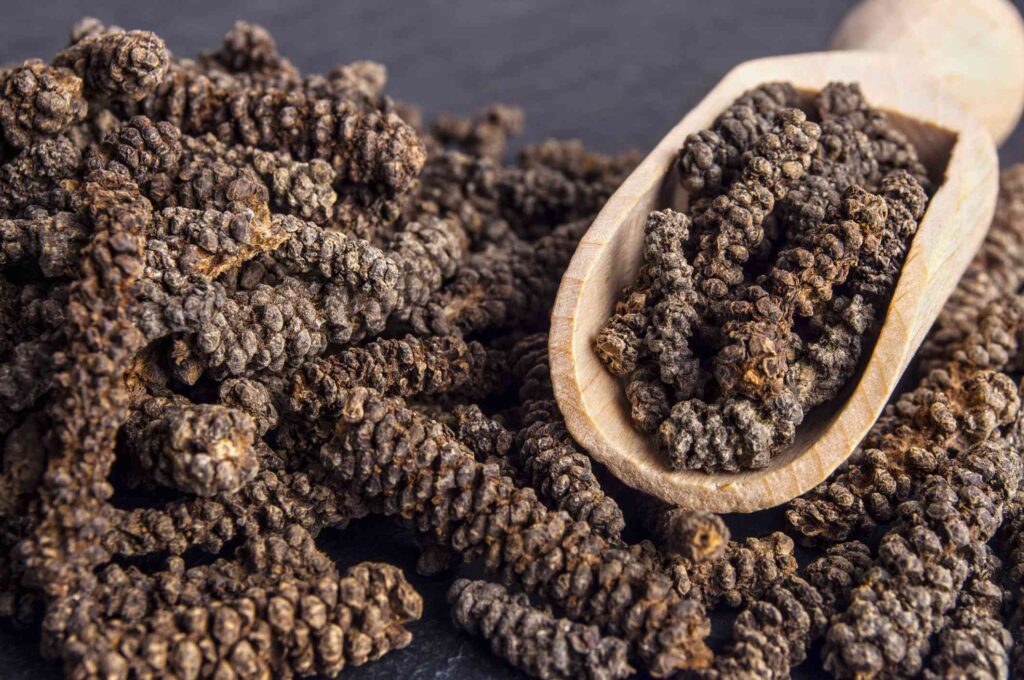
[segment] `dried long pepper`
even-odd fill
[[[650,214],[644,232],[643,264],[634,282],[624,291],[611,318],[594,339],[594,349],[612,373],[622,378],[635,426],[654,437],[671,469],[732,472],[765,467],[779,450],[791,443],[807,411],[835,397],[854,372],[882,314],[927,203],[928,181],[911,145],[882,115],[866,104],[855,85],[832,84],[816,97],[810,108],[814,122],[797,106],[799,98],[789,85],[766,84],[743,95],[707,129],[688,137],[677,162],[682,186],[690,193],[687,213],[661,209]]]
[[[512,595],[500,585],[462,579],[453,584],[448,596],[453,604],[453,619],[458,627],[480,634],[490,642],[493,651],[532,676],[549,680],[579,678],[602,680],[626,677],[634,672],[627,662],[627,648],[621,639],[601,636],[597,626],[585,626],[534,608],[525,597]]]
[[[754,595],[748,605],[737,617],[733,625],[733,638],[726,652],[716,657],[715,666],[703,674],[710,678],[788,678],[791,668],[805,660],[810,644],[823,633],[829,618],[846,602],[851,587],[870,565],[870,553],[862,543],[850,542],[831,547],[827,554],[807,566],[806,578],[793,573],[761,594]]]
[[[571,141],[546,140],[506,156],[523,114],[505,105],[425,122],[413,106],[389,99],[382,65],[357,61],[321,74],[301,74],[262,27],[239,21],[218,46],[194,59],[174,58],[157,35],[82,20],[50,64],[35,59],[0,70],[0,615],[41,630],[42,653],[63,662],[68,677],[331,677],[408,644],[423,602],[394,566],[368,562],[341,571],[317,545],[317,535],[377,513],[416,529],[424,573],[457,576],[459,561],[475,561],[499,583],[458,580],[451,591],[455,625],[485,636],[497,654],[537,677],[625,678],[636,670],[656,676],[785,677],[824,639],[825,666],[840,676],[991,677],[1020,668],[1020,616],[1007,612],[1020,598],[1020,340],[1024,307],[1024,167],[1005,172],[994,229],[921,350],[917,386],[895,400],[846,467],[787,509],[793,530],[730,540],[728,517],[624,497],[571,438],[552,392],[546,338],[551,303],[567,262],[593,217],[637,161],[637,155],[604,156]],[[796,430],[806,410],[836,396],[869,346],[926,204],[931,180],[905,135],[852,84],[832,84],[812,98],[785,84],[766,84],[746,94],[679,152],[677,171],[691,198],[687,211],[659,210],[648,219],[643,267],[596,346],[622,385],[639,429],[661,439],[677,466],[721,470],[762,465]],[[716,657],[706,643],[714,611],[734,610],[731,640]],[[832,545],[801,568],[793,538]]]
[[[992,555],[978,557],[979,563],[958,598],[956,606],[934,644],[934,650],[928,660],[923,676],[929,680],[952,677],[1009,677],[1011,636],[1000,617],[1004,597],[1002,589],[998,583],[999,561]]]
[[[513,347],[511,353],[514,374],[519,381],[520,429],[516,438],[516,448],[506,457],[519,472],[526,485],[533,488],[542,499],[578,520],[587,522],[595,532],[613,543],[618,542],[625,523],[621,510],[613,499],[605,493],[593,471],[590,459],[573,440],[567,429],[554,398],[547,355],[547,336],[542,334],[526,337]]]
[[[896,398],[843,467],[815,489],[790,503],[787,514],[794,529],[811,540],[838,541],[893,518],[896,508],[949,455],[989,436],[997,428],[1010,424],[1005,406],[1017,391],[1010,377],[1001,372],[1015,369],[1019,350],[1018,331],[1021,315],[1017,289],[1024,280],[1024,253],[1017,244],[1024,227],[1022,169],[1014,167],[1003,174],[996,216],[978,255],[948,301],[921,348],[923,376],[917,387]]]
[[[893,527],[880,542],[878,563],[865,574],[859,587],[853,591],[850,605],[831,621],[824,653],[825,667],[841,677],[888,672],[912,675],[921,672],[930,636],[944,627],[944,617],[952,610],[965,580],[980,569],[978,551],[997,531],[1006,505],[1016,491],[1022,475],[1022,459],[1004,438],[979,442],[953,458],[941,471],[928,477],[918,495],[901,505]]]
[[[601,625],[606,632],[624,637],[649,672],[657,676],[706,664],[711,656],[703,641],[709,630],[701,605],[673,594],[669,577],[622,549],[617,549],[591,531],[586,523],[573,521],[568,515],[547,510],[530,489],[520,489],[494,465],[482,465],[441,425],[404,406],[400,401],[384,398],[370,389],[358,388],[331,395],[321,393],[299,373],[293,386],[292,403],[319,441],[318,459],[342,483],[357,491],[372,511],[408,518],[418,530],[444,542],[467,558],[480,558],[488,570],[549,601],[577,621]]]

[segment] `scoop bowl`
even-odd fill
[[[675,505],[717,512],[752,512],[777,505],[812,489],[848,458],[878,417],[927,332],[985,236],[993,214],[998,190],[998,160],[993,140],[981,123],[933,80],[898,56],[864,51],[844,51],[769,58],[747,62],[733,69],[693,110],[665,136],[608,201],[580,243],[561,282],[552,314],[549,351],[555,395],[572,436],[625,483]],[[672,471],[652,438],[634,428],[622,384],[602,364],[593,349],[594,338],[611,314],[622,289],[634,279],[642,263],[643,227],[650,210],[685,206],[687,197],[674,176],[674,160],[687,135],[705,128],[744,91],[770,81],[788,81],[809,98],[832,82],[857,82],[870,104],[885,111],[916,147],[937,188],[915,235],[874,345],[866,349],[860,370],[837,398],[808,413],[793,443],[776,454],[766,468],[748,472],[711,474],[699,471]]]

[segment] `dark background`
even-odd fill
[[[335,64],[361,59],[377,60],[388,66],[390,95],[421,106],[427,116],[441,112],[465,114],[494,101],[519,105],[527,112],[523,141],[575,137],[597,150],[612,152],[634,147],[646,151],[736,63],[761,56],[825,50],[831,31],[854,2],[847,0],[655,0],[640,1],[498,0],[350,0],[338,3],[255,0],[245,2],[102,0],[91,2],[4,1],[0,29],[0,63],[50,57],[63,46],[73,21],[90,14],[109,24],[157,31],[176,55],[189,56],[216,46],[237,18],[260,23],[272,32],[282,53],[304,71],[325,71]],[[413,625],[414,643],[372,664],[345,672],[347,678],[510,678],[519,676],[488,652],[484,643],[453,631],[443,597],[449,578],[423,579],[411,571],[417,552],[408,534],[396,534],[391,522],[369,519],[342,531],[325,531],[319,542],[344,566],[372,558],[401,565],[426,601],[423,620]],[[13,631],[0,624],[0,680],[40,679],[61,676],[59,665],[38,658],[36,631]],[[1024,160],[1024,135],[1019,128],[1001,149],[1003,165]],[[748,533],[760,533],[782,524],[777,513],[768,512],[743,520]],[[806,663],[797,676],[818,676],[816,661]]]

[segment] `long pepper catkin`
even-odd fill
[[[460,559],[476,562],[499,583],[457,581],[451,592],[455,624],[486,637],[498,655],[540,677],[626,677],[635,670],[656,676],[785,677],[824,640],[823,661],[837,675],[1001,676],[1020,666],[1019,616],[1009,611],[1020,598],[1019,399],[1024,169],[1006,170],[993,230],[921,350],[913,388],[895,400],[848,463],[826,483],[787,507],[791,529],[730,541],[731,518],[680,508],[655,507],[645,527],[627,525],[635,510],[569,433],[550,384],[546,336],[555,291],[580,238],[639,157],[598,154],[573,141],[547,140],[506,156],[523,115],[507,105],[426,122],[411,105],[389,98],[383,65],[357,61],[321,74],[301,74],[262,27],[239,21],[218,45],[192,59],[173,57],[156,34],[82,20],[54,59],[0,67],[0,616],[41,629],[41,650],[73,677],[331,677],[408,644],[423,603],[396,567],[369,561],[341,571],[316,543],[318,534],[378,513],[412,525],[423,550],[418,567],[442,579]],[[594,345],[617,378],[638,428],[664,442],[667,461],[690,469],[725,470],[763,466],[795,433],[808,409],[833,400],[864,360],[934,186],[907,136],[853,84],[833,83],[813,97],[777,82],[754,88],[683,146],[675,168],[691,198],[684,209],[658,209],[646,220],[643,267]],[[713,612],[732,616],[732,637],[714,657],[706,644]],[[798,567],[794,538],[831,545]]]
[[[928,202],[929,182],[912,146],[881,113],[868,106],[856,86],[832,83],[815,98],[810,108],[815,123],[795,104],[802,99],[788,86],[769,83],[744,94],[706,130],[689,136],[679,154],[677,166],[684,189],[691,193],[684,213],[673,209],[650,211],[644,231],[643,263],[633,282],[623,292],[610,318],[593,339],[594,350],[612,374],[621,377],[635,427],[653,436],[670,469],[735,472],[761,468],[793,441],[807,411],[836,397],[855,371],[877,327]]]
[[[594,534],[586,523],[572,521],[567,514],[547,510],[530,489],[520,489],[494,465],[483,465],[443,427],[401,404],[361,387],[330,396],[315,393],[299,373],[294,384],[292,402],[298,412],[311,412],[304,404],[315,404],[319,417],[309,425],[323,431],[318,458],[344,484],[360,493],[372,511],[401,516],[411,521],[418,530],[438,538],[470,559],[480,559],[488,570],[555,604],[574,620],[600,625],[607,633],[623,637],[650,673],[661,676],[679,669],[700,667],[709,662],[710,653],[703,642],[709,626],[700,604],[674,595],[669,577]]]
[[[585,678],[599,680],[628,677],[634,673],[627,661],[627,644],[619,638],[603,637],[596,626],[584,626],[533,607],[525,597],[512,595],[501,585],[460,579],[452,585],[448,595],[453,607],[453,619],[458,627],[482,636],[489,641],[493,651],[534,677],[552,679]]]

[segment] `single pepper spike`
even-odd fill
[[[720,516],[708,512],[684,510],[676,508],[668,511],[656,523],[656,530],[662,541],[663,549],[670,553],[677,554],[693,562],[700,562],[715,559],[725,553],[729,539],[728,529]]]
[[[450,588],[448,598],[452,605],[452,619],[459,628],[482,636],[489,641],[493,652],[533,677],[555,679],[585,678],[596,680],[623,678],[633,674],[634,670],[627,662],[627,645],[622,639],[602,635],[597,626],[586,626],[533,607],[525,597],[510,594],[502,585],[459,579]]]
[[[599,330],[594,342],[595,352],[610,372],[619,377],[632,377],[638,370],[640,363],[646,363],[658,371],[658,366],[649,361],[645,361],[647,353],[644,343],[644,337],[650,314],[649,300],[654,294],[650,287],[649,277],[642,271],[636,283],[623,293],[622,298],[616,304],[614,312],[605,325]],[[681,354],[687,351],[686,347],[676,350]]]
[[[164,43],[159,37],[149,31],[127,31],[110,30],[83,37],[57,54],[54,59],[54,66],[68,68],[77,74],[84,82],[86,94],[90,97],[115,100],[136,101],[152,95],[167,74],[171,59]]]
[[[402,339],[381,340],[348,349],[326,359],[308,362],[301,370],[312,394],[322,400],[339,398],[347,390],[357,387],[371,388],[385,394],[406,397],[425,395],[458,394],[478,398],[485,398],[498,392],[505,373],[502,352],[487,349],[480,343],[473,341],[467,342],[454,336],[420,338],[409,336]],[[312,402],[309,408],[317,408],[317,402]]]
[[[256,83],[296,87],[301,85],[300,75],[295,67],[279,53],[275,40],[263,26],[245,21],[237,21],[226,34],[219,49],[202,55],[199,60],[204,66],[221,68],[235,76],[248,76]]]
[[[125,437],[142,469],[157,482],[197,496],[212,496],[236,491],[258,474],[258,460],[253,445],[257,435],[255,422],[246,413],[219,405],[193,404],[184,399],[154,397],[143,402],[125,425]]]
[[[615,500],[605,493],[593,470],[590,458],[573,440],[555,401],[551,383],[545,335],[534,335],[523,339],[509,352],[514,374],[520,384],[520,428],[516,435],[516,446],[507,458],[518,472],[518,476],[526,485],[535,489],[541,499],[556,509],[563,510],[576,520],[587,522],[595,532],[614,544],[620,543],[625,523],[622,512]]]
[[[645,239],[644,254],[648,269],[644,275],[652,281],[650,320],[644,339],[647,351],[658,365],[661,381],[672,387],[678,398],[684,399],[700,394],[702,381],[699,360],[690,347],[690,339],[701,327],[701,313],[708,303],[696,286],[693,267],[688,264],[684,249],[689,237],[689,220],[684,214],[673,211],[657,211],[651,213],[645,226]]]
[[[103,140],[101,146],[92,150],[97,156],[87,159],[88,166],[96,168],[108,168],[129,173],[140,184],[155,180],[158,174],[172,175],[179,170],[184,151],[178,129],[166,122],[155,123],[144,116],[135,116],[106,135]]]
[[[306,74],[303,80],[302,87],[310,94],[320,97],[339,97],[360,100],[377,105],[384,104],[384,90],[387,83],[387,69],[385,65],[371,60],[357,60],[351,63],[335,65],[327,74]],[[422,125],[411,122],[405,116],[411,105],[400,102],[392,102],[394,109],[422,138],[423,132]]]
[[[931,342],[928,353],[923,356],[922,366],[925,370],[942,366],[940,357],[948,357],[961,364],[974,366],[980,369],[1000,369],[1016,373],[1021,367],[1021,333],[1024,328],[1024,297],[1016,294],[1010,294],[992,300],[980,310],[974,310],[974,320],[969,328],[961,326],[955,329],[944,328],[929,336]]]
[[[669,398],[669,391],[660,378],[660,369],[654,362],[648,361],[640,365],[630,374],[626,387],[626,397],[630,404],[633,421],[642,432],[655,433],[668,418],[672,407]]]
[[[289,235],[279,222],[271,220],[265,205],[257,204],[255,210],[242,207],[239,212],[205,211],[182,208],[166,208],[158,214],[151,242],[160,242],[172,253],[178,256],[178,267],[188,277],[206,281],[215,279],[267,250],[272,250],[283,244]]]
[[[196,149],[197,143],[191,138],[182,136],[182,155],[174,171],[165,177],[159,177],[149,184],[149,190],[162,206],[198,209],[214,209],[237,212],[246,208],[256,210],[268,205],[270,201],[269,190],[252,167],[235,162],[230,156],[217,156],[208,154],[206,145],[202,145],[200,150]]]
[[[456,406],[456,414],[457,426],[455,430],[459,439],[473,452],[478,461],[485,463],[493,463],[504,467],[503,474],[515,476],[508,458],[515,445],[515,434],[505,426],[503,422],[489,416],[476,404]]]
[[[0,85],[0,128],[7,143],[16,148],[23,148],[39,137],[50,137],[63,134],[86,117],[88,107],[83,97],[83,82],[72,71],[58,66],[49,66],[38,60],[30,60],[4,73]]]
[[[662,553],[671,558],[680,558],[688,563],[693,564],[721,559],[731,545],[729,530],[721,516],[712,513],[673,506],[651,496],[636,494],[636,499],[631,499],[645,529],[650,532]]]
[[[876,307],[859,295],[850,297],[842,296],[835,297],[819,317],[813,320],[811,326],[818,335],[817,339],[805,345],[801,354],[788,373],[786,386],[804,412],[835,397],[855,372],[867,339],[878,324]],[[780,438],[784,441],[790,441],[794,433],[786,430]]]

